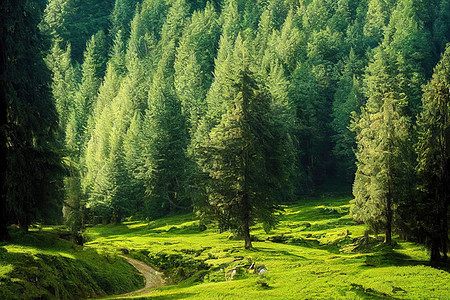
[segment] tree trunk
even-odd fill
[[[442,220],[441,239],[443,258],[445,260],[447,260],[448,256],[448,201],[447,197],[443,197],[442,212]]]
[[[252,248],[251,238],[250,233],[249,224],[250,226],[250,205],[247,192],[243,196],[243,219],[242,217],[243,232],[245,244],[245,249],[249,249]]]
[[[385,239],[385,243],[390,245],[392,242],[392,224],[393,214],[391,204],[392,206],[392,199],[391,201],[390,191],[387,196],[386,218],[387,220],[386,224]]]
[[[0,241],[4,241],[9,239],[8,229],[7,231],[6,196],[5,185],[7,164],[6,157],[7,157],[6,136],[7,112],[7,102],[6,95],[7,85],[5,81],[7,74],[5,74],[7,69],[6,42],[6,27],[1,25],[0,30],[1,37],[0,38],[0,108],[0,177]]]
[[[431,252],[430,261],[432,264],[436,264],[439,263],[440,259],[440,252],[439,248],[440,242],[440,238],[438,237],[433,237],[431,243]]]
[[[244,223],[243,230],[245,245],[245,249],[249,249],[252,248],[251,238],[250,233],[249,227],[249,223],[247,222],[248,223]]]
[[[0,241],[5,241],[9,240],[10,237],[9,236],[7,227],[6,210],[5,195],[2,193],[0,196]],[[0,181],[0,185],[1,184],[5,181]]]

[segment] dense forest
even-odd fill
[[[119,222],[129,217],[152,220],[176,211],[194,211],[205,228],[213,221],[221,231],[230,230],[245,241],[245,248],[252,248],[251,226],[260,222],[268,232],[276,226],[282,204],[312,193],[324,185],[333,184],[353,189],[354,203],[351,213],[356,221],[365,223],[372,232],[385,234],[385,243],[390,244],[392,234],[427,245],[434,263],[447,258],[450,186],[450,36],[450,2],[446,0],[211,0],[51,0],[47,1],[7,0],[1,2],[1,159],[0,240],[8,239],[7,225],[16,224],[26,230],[30,224],[64,222],[74,234],[82,232],[86,224]]]

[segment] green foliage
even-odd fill
[[[111,26],[109,34],[113,37],[117,35],[120,31],[127,38],[130,34],[130,24],[135,14],[136,9],[138,1],[134,0],[115,0],[114,7],[110,17],[111,19]]]
[[[448,162],[450,158],[449,148],[450,138],[450,79],[448,69],[450,65],[450,46],[448,46],[441,59],[435,69],[432,80],[425,86],[422,101],[424,109],[418,119],[419,139],[416,148],[418,156],[418,171],[420,178],[421,201],[415,206],[418,211],[417,217],[420,221],[416,234],[421,239],[425,238],[431,250],[431,261],[439,261],[441,251],[446,259],[448,248],[448,219],[449,191],[448,184],[450,173]],[[425,237],[421,236],[421,230],[425,230]]]
[[[194,276],[199,273],[205,274],[209,267],[204,261],[195,259],[190,256],[179,254],[162,253],[152,254],[145,250],[142,250],[138,253],[131,253],[131,255],[139,259],[140,259],[164,273],[166,281],[173,283],[180,283]],[[179,252],[190,252],[182,250]],[[201,280],[201,278],[196,278],[196,280]]]
[[[1,5],[1,50],[2,54],[1,67],[1,108],[0,129],[2,162],[0,180],[1,191],[0,208],[2,210],[0,236],[1,241],[7,237],[6,224],[18,223],[26,230],[31,223],[38,221],[60,222],[61,194],[63,169],[61,165],[60,148],[57,140],[58,120],[57,110],[53,101],[50,88],[51,80],[51,74],[43,59],[48,42],[38,29],[38,25],[43,7],[38,3],[27,1],[20,1],[16,2],[4,1]]]
[[[76,88],[75,75],[75,71],[71,62],[71,48],[70,43],[65,50],[60,48],[60,41],[56,40],[52,49],[51,53],[47,58],[47,62],[49,69],[53,72],[52,85],[52,92],[59,118],[59,124],[63,137],[70,115],[74,108],[74,97]]]
[[[354,184],[355,206],[353,213],[356,220],[363,221],[376,231],[382,229],[386,230],[386,242],[390,242],[391,229],[394,216],[394,209],[401,201],[402,197],[406,197],[404,189],[408,187],[402,184],[411,173],[406,166],[407,162],[408,132],[408,122],[403,112],[408,99],[403,94],[398,92],[396,84],[387,73],[390,67],[388,57],[385,50],[381,46],[376,49],[374,59],[369,65],[366,77],[368,100],[365,106],[362,110],[361,117],[354,122],[353,129],[356,134],[358,149],[356,153],[357,163],[357,170]]]
[[[274,213],[280,203],[294,200],[297,194],[312,193],[326,187],[329,181],[348,189],[357,169],[354,191],[356,197],[355,216],[377,230],[391,223],[402,236],[426,236],[424,227],[412,217],[414,207],[429,207],[414,192],[416,183],[414,146],[419,136],[412,126],[421,110],[422,86],[431,75],[433,67],[448,40],[449,17],[448,0],[280,0],[258,1],[228,0],[223,1],[149,0],[104,0],[100,1],[50,0],[38,28],[53,39],[51,52],[46,53],[48,66],[53,73],[52,91],[60,120],[57,138],[65,144],[65,161],[69,175],[65,180],[66,202],[64,213],[67,225],[74,232],[82,231],[84,221],[120,221],[135,215],[152,218],[191,207],[194,199],[198,216],[214,215],[223,229],[232,228],[246,236],[248,247],[251,243],[248,228],[252,222],[262,221],[269,230],[275,223]],[[11,170],[23,170],[30,159],[51,167],[13,174],[10,181],[34,181],[39,186],[43,174],[57,177],[56,156],[46,161],[26,151],[9,156]],[[37,135],[57,130],[57,123],[35,122],[34,108],[7,106],[2,106],[2,116],[9,116],[6,107],[12,107],[18,122],[48,126]],[[26,100],[49,98],[38,91],[24,91]],[[36,190],[15,185],[13,195],[23,189],[31,200]],[[35,142],[27,124],[19,134]],[[42,48],[29,48],[35,54],[45,51],[49,44],[42,43]],[[26,38],[41,40],[41,36],[25,33]],[[5,39],[5,47],[15,44],[15,40]],[[31,69],[37,75],[40,69],[35,63]],[[22,8],[13,10],[8,3],[4,8],[18,13]],[[6,200],[3,196],[0,209],[4,211]],[[33,14],[33,30],[39,18]],[[32,65],[31,55],[23,66]],[[5,33],[13,28],[8,20]],[[26,2],[31,7],[45,4]],[[12,72],[7,78],[22,75]],[[3,93],[13,100],[15,95]]]
[[[185,27],[184,31],[177,50],[174,66],[175,73],[174,77],[176,92],[182,106],[183,114],[189,122],[188,126],[191,137],[196,131],[200,118],[206,113],[206,94],[213,80],[212,75],[214,68],[214,58],[216,54],[216,46],[219,36],[219,28],[215,11],[211,5],[207,5],[204,11],[200,12],[194,12],[191,18],[191,23]]]
[[[356,169],[354,149],[356,145],[354,132],[349,129],[351,121],[351,116],[353,112],[360,113],[360,108],[365,101],[362,89],[362,85],[361,78],[354,72],[361,72],[357,65],[360,61],[356,56],[354,51],[351,51],[338,84],[334,98],[332,112],[333,119],[331,125],[335,133],[332,137],[334,143],[333,154],[336,159],[336,171],[340,177],[348,182],[353,182]]]
[[[145,210],[147,216],[152,218],[160,216],[172,210],[188,207],[185,190],[185,179],[186,157],[184,149],[186,148],[186,134],[185,121],[181,111],[181,104],[175,92],[172,67],[175,59],[174,55],[175,47],[173,39],[159,63],[148,98],[148,107],[142,123],[143,133],[141,137],[141,167],[139,177],[144,183],[146,190]]]
[[[245,238],[245,248],[251,247],[249,231],[249,226],[256,220],[263,222],[267,231],[274,227],[276,221],[274,214],[276,210],[277,184],[276,179],[281,166],[275,155],[271,154],[269,149],[274,146],[274,125],[270,115],[270,97],[264,86],[257,82],[250,71],[246,57],[246,51],[239,34],[236,40],[233,58],[240,62],[241,70],[237,69],[233,75],[237,77],[234,83],[235,95],[227,110],[222,116],[220,122],[209,131],[208,143],[202,147],[202,158],[200,165],[203,171],[209,175],[208,194],[208,204],[206,208],[200,205],[200,210],[212,211],[214,218],[218,220],[221,230],[233,229]]]
[[[45,11],[42,26],[45,31],[49,33],[57,39],[62,39],[72,45],[73,59],[80,64],[83,59],[83,54],[87,40],[98,31],[107,31],[110,21],[109,16],[114,6],[114,0],[104,0],[100,1],[94,0],[83,1],[75,0],[51,0],[48,5]]]

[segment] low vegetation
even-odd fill
[[[401,241],[394,235],[393,246],[388,246],[383,243],[384,236],[365,235],[366,226],[355,223],[349,215],[350,198],[346,197],[304,199],[296,204],[284,206],[284,212],[276,229],[267,234],[260,225],[252,229],[252,240],[254,249],[244,250],[240,240],[236,240],[231,232],[219,233],[214,225],[202,231],[193,214],[173,215],[150,222],[129,221],[119,225],[107,225],[91,227],[87,232],[88,247],[110,255],[124,251],[164,272],[172,284],[135,297],[165,299],[191,298],[196,299],[337,299],[358,299],[362,298],[377,299],[389,298],[410,299],[445,299],[449,297],[450,276],[448,267],[434,268],[429,265],[427,251],[423,246],[410,242]]]
[[[11,231],[12,242],[0,244],[0,299],[76,299],[128,292],[139,288],[143,283],[143,279],[135,269],[119,257],[110,253],[106,255],[101,255],[91,248],[83,248],[58,237],[66,235],[64,231],[56,228],[45,228],[41,230],[31,231],[26,234],[19,230]]]

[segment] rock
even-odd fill
[[[259,270],[258,274],[261,275],[266,275],[268,272],[268,270],[264,268],[263,268]]]

